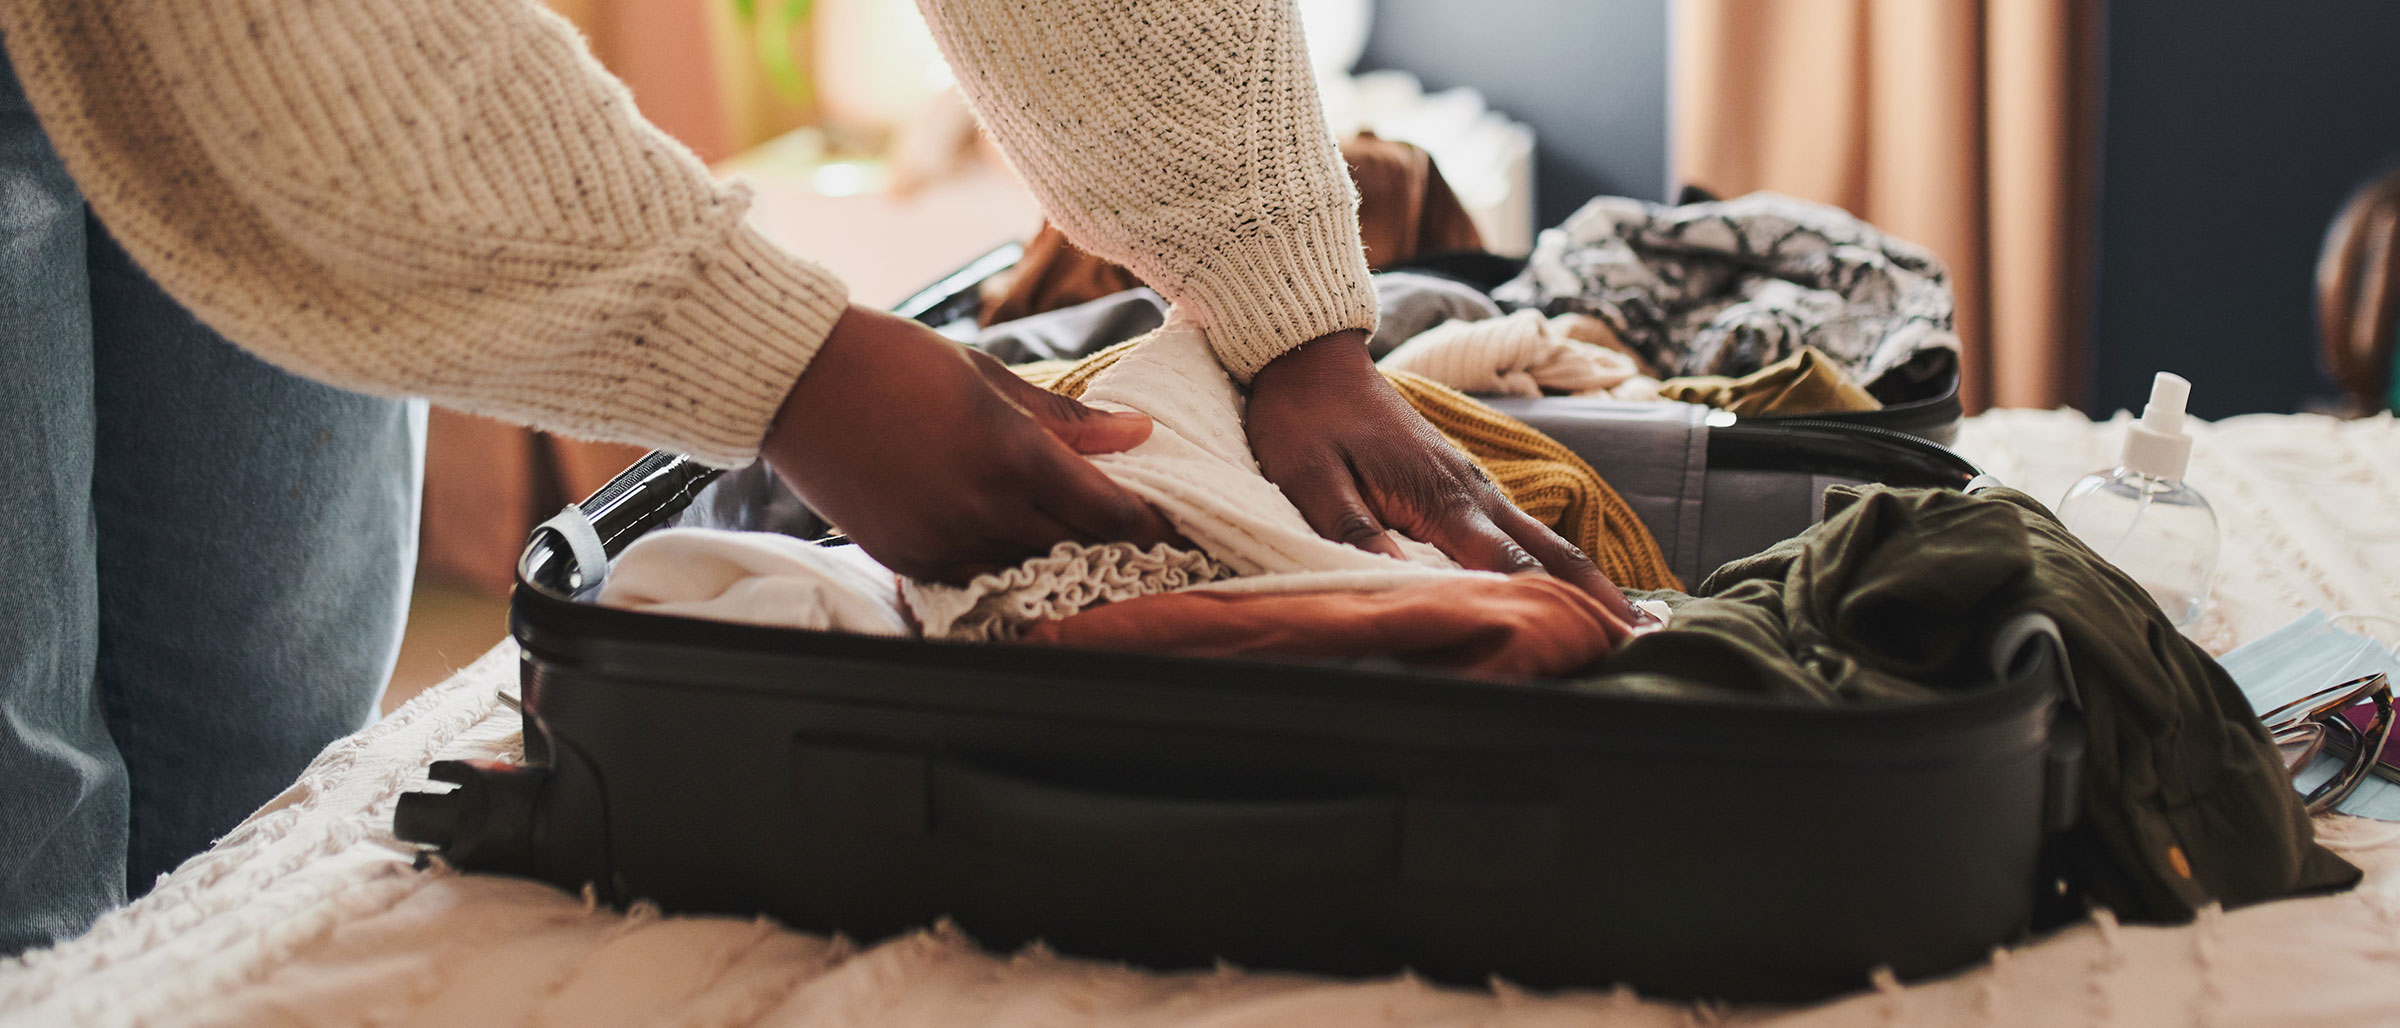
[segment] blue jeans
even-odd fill
[[[422,404],[352,394],[288,375],[231,346],[159,290],[90,216],[0,56],[0,956],[70,937],[219,836],[285,787],[326,744],[369,723],[396,652],[413,562],[424,421]]]

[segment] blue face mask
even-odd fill
[[[2374,639],[2344,629],[2322,610],[2313,610],[2290,624],[2226,654],[2219,662],[2259,713],[2336,684],[2381,670],[2400,685],[2400,657]],[[2343,813],[2389,821],[2400,821],[2400,784],[2372,774],[2336,809]],[[2322,755],[2294,781],[2303,794],[2339,771],[2340,760]]]

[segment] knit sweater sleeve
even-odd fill
[[[1243,383],[1272,358],[1317,336],[1345,329],[1373,330],[1377,313],[1356,220],[1356,195],[1323,116],[1292,0],[918,0],[967,98],[1052,220],[1077,246],[1127,267],[1206,327],[1223,365]]]
[[[784,253],[743,224],[747,194],[715,183],[693,156],[637,115],[625,90],[593,61],[570,26],[528,0],[11,0],[0,7],[8,53],[46,131],[98,218],[168,293],[234,342],[290,370],[358,391],[408,394],[569,434],[680,450],[719,464],[749,459],[794,382],[846,305],[843,288],[828,272]]]

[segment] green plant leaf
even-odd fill
[[[779,93],[794,104],[806,104],[812,96],[811,82],[801,67],[792,45],[792,36],[795,29],[809,18],[813,8],[813,0],[783,0],[755,30],[756,53],[763,70]],[[749,8],[757,0],[736,0]]]

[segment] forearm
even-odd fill
[[[1242,382],[1275,357],[1309,340],[1348,329],[1373,330],[1376,307],[1359,238],[1353,188],[1327,128],[1290,0],[1051,0],[1028,4],[999,0],[918,0],[968,99],[1055,224],[1078,246],[1129,268],[1206,327],[1224,365]]]
[[[747,197],[715,184],[692,156],[637,115],[624,89],[595,65],[569,26],[527,0],[390,0],[304,4],[291,0],[22,0],[0,6],[9,54],[56,148],[99,218],[164,289],[237,344],[297,373],[366,392],[423,394],[445,404],[573,434],[682,450],[722,464],[747,459],[845,303],[840,284],[821,269],[787,255],[741,224]]]

